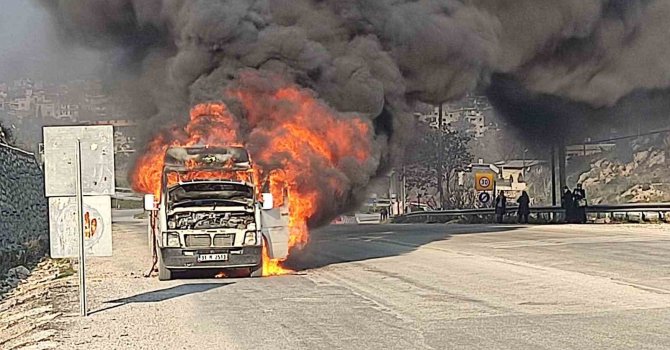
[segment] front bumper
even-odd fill
[[[179,269],[210,268],[214,269],[223,268],[237,268],[254,267],[260,265],[262,261],[262,247],[249,246],[241,248],[202,248],[198,249],[190,248],[160,248],[161,256],[164,266],[169,269]],[[228,261],[218,261],[198,262],[197,257],[201,254],[220,254],[223,253],[228,254]]]

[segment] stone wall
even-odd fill
[[[44,255],[48,250],[48,210],[47,201],[44,195],[44,175],[33,154],[0,143],[0,276],[13,267],[26,264]]]

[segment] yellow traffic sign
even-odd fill
[[[492,191],[494,188],[494,175],[491,173],[475,173],[475,187],[476,191]]]

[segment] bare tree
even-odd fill
[[[471,137],[462,132],[443,128],[437,129],[431,128],[426,125],[420,125],[415,139],[405,156],[405,177],[409,187],[425,193],[435,189],[438,195],[437,206],[442,208],[460,203],[466,199],[456,201],[452,203],[445,200],[445,193],[451,194],[457,171],[464,169],[472,160],[472,156],[469,151],[469,144]]]
[[[489,162],[506,161],[518,159],[524,155],[524,152],[528,146],[522,141],[522,137],[513,130],[507,129],[510,127],[501,127],[501,128],[490,130],[486,132],[485,136],[473,141],[471,147],[473,154],[480,156]]]

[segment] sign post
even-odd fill
[[[49,211],[50,254],[52,258],[78,258],[80,312],[81,316],[88,316],[86,281],[86,257],[112,256],[112,237],[111,196],[115,194],[114,167],[113,127],[109,125],[103,126],[60,126],[43,128],[44,147],[45,194],[48,198]]]
[[[87,308],[86,291],[85,264],[85,246],[83,204],[82,177],[81,168],[81,140],[77,138],[75,152],[75,164],[76,170],[75,179],[77,214],[78,222],[76,226],[79,239],[79,264],[78,268],[79,278],[80,306],[80,316],[87,316],[88,312]]]

